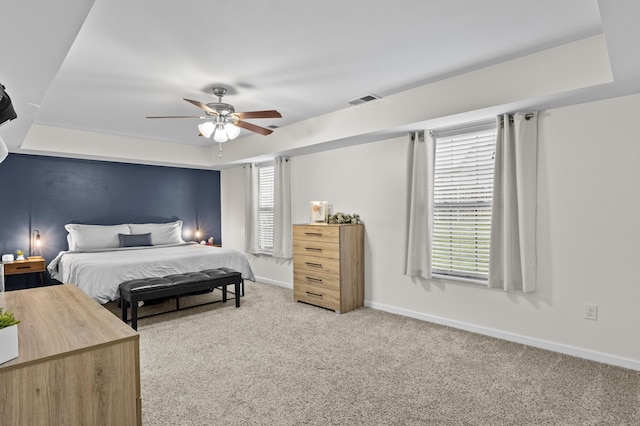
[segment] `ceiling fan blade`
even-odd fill
[[[164,119],[165,118],[192,118],[205,119],[208,117],[200,116],[148,116],[145,118],[149,119],[153,119],[160,118]]]
[[[234,115],[241,119],[266,118],[282,118],[282,115],[276,110],[265,110],[263,111],[239,112],[235,113]]]
[[[245,129],[265,136],[271,134],[273,131],[269,129],[262,127],[246,122],[239,120],[238,120],[233,123],[237,126]]]
[[[199,101],[192,100],[184,98],[182,99],[200,108],[209,114],[214,115],[219,115],[217,111],[211,108],[205,104]]]

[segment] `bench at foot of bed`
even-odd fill
[[[217,287],[221,288],[223,295],[223,303],[227,302],[227,285],[234,285],[235,301],[236,308],[240,306],[240,298],[243,281],[241,273],[229,268],[217,268],[194,272],[170,275],[163,277],[151,277],[131,280],[119,284],[119,290],[122,318],[123,322],[127,322],[128,307],[131,306],[131,327],[137,331],[137,314],[138,302],[144,302],[157,299],[172,297],[176,297],[176,310],[180,310],[179,301],[180,297],[200,292],[211,291]],[[209,302],[195,306],[205,305],[213,302]]]

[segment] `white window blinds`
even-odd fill
[[[494,125],[492,129],[448,135],[436,134],[435,172],[434,177],[434,213],[432,257],[432,272],[436,274],[484,280],[488,277],[491,218],[496,131]]]
[[[265,252],[272,252],[273,248],[274,212],[274,166],[272,165],[258,165],[259,176],[258,174],[259,181],[258,186],[259,190],[258,223],[258,250]]]

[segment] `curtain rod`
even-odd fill
[[[410,135],[410,140],[413,142],[417,141],[416,140],[416,135],[417,137],[419,142],[424,142],[424,138],[425,132],[424,130],[420,130],[420,131],[411,132]]]
[[[535,114],[532,112],[524,114],[524,117],[527,121],[534,117]],[[507,115],[509,116],[510,123],[511,122],[513,121],[513,114],[504,114]],[[504,116],[501,116],[501,123],[504,119]]]
[[[496,120],[494,117],[493,119],[483,120],[461,124],[462,125],[444,127],[439,129],[435,129],[429,130],[429,134],[435,137],[445,137],[450,134],[467,133],[471,133],[477,131],[482,131],[490,129],[491,127],[495,127]],[[421,139],[424,138],[424,131],[410,132],[411,141],[415,141],[415,134],[418,133],[421,137]],[[509,114],[498,115],[500,118],[500,123],[503,123],[504,119],[504,115],[508,115],[511,123],[512,122],[514,113],[507,113]],[[528,121],[535,116],[535,112],[525,113],[524,118]]]

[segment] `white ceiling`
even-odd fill
[[[639,65],[625,53],[640,37],[637,30],[638,2],[633,0],[428,0],[375,0],[347,1],[237,0],[229,3],[206,0],[58,0],[54,2],[0,0],[4,39],[0,57],[0,82],[6,86],[19,118],[0,129],[0,135],[12,151],[111,159],[101,150],[55,147],[33,139],[56,133],[53,128],[84,131],[70,134],[89,138],[90,133],[123,136],[132,144],[156,141],[160,147],[168,143],[208,152],[211,141],[197,136],[196,119],[147,120],[146,115],[201,115],[198,109],[181,98],[212,102],[211,87],[221,84],[230,90],[224,99],[239,111],[278,109],[284,118],[252,120],[254,124],[281,126],[274,134],[263,138],[246,131],[233,144],[240,146],[249,139],[277,140],[277,134],[289,126],[326,114],[339,114],[349,107],[347,101],[371,93],[385,98],[458,75],[599,34],[604,32],[614,75],[619,82],[590,92],[597,98],[636,91]],[[251,143],[246,143],[246,153],[233,158],[252,158]],[[184,166],[208,167],[208,161]],[[35,141],[22,146],[28,137]],[[129,161],[144,162],[140,157]]]

